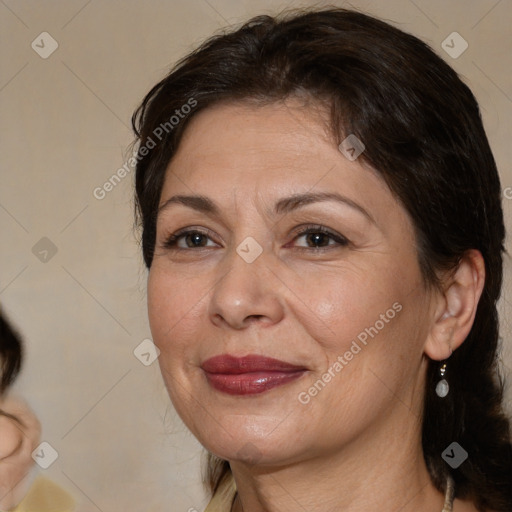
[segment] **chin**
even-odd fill
[[[262,425],[254,422],[250,416],[245,422],[238,422],[236,428],[233,423],[228,431],[219,426],[215,431],[211,431],[207,434],[198,433],[196,436],[204,447],[209,451],[222,459],[250,464],[261,464],[270,465],[288,462],[297,457],[296,451],[300,441],[291,437],[288,431],[276,429],[273,421],[273,428],[268,429],[266,422]],[[227,432],[237,432],[232,436]]]

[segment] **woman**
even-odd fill
[[[8,389],[17,376],[21,368],[23,355],[21,339],[19,335],[8,322],[0,310],[0,511],[9,510],[13,512],[71,512],[74,508],[74,501],[70,495],[49,479],[39,476],[34,480],[35,474],[31,471],[34,465],[32,454],[39,444],[41,433],[41,424],[24,401],[7,394]]]
[[[500,511],[512,511],[512,454],[509,422],[502,409],[503,388],[497,373],[498,320],[496,306],[501,290],[504,230],[499,177],[473,94],[450,67],[420,40],[368,15],[341,9],[326,9],[277,17],[259,16],[233,32],[214,37],[186,57],[150,91],[132,117],[139,145],[136,155],[136,207],[142,231],[142,249],[147,268],[149,320],[163,376],[173,405],[189,429],[208,451],[207,481],[213,497],[206,511],[285,512],[290,510]]]

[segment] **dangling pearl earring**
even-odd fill
[[[441,365],[440,370],[440,375],[441,379],[437,384],[435,390],[437,395],[442,398],[446,397],[449,391],[449,385],[446,379],[444,378],[447,366],[446,362]]]

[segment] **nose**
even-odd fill
[[[224,327],[228,326],[234,329],[245,329],[255,322],[268,326],[278,323],[284,317],[283,290],[283,284],[277,277],[276,270],[271,269],[268,265],[268,260],[264,251],[253,263],[247,263],[234,249],[224,268],[223,273],[216,282],[209,306],[209,315],[212,322],[219,327]]]

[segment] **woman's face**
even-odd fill
[[[378,174],[357,160],[347,158],[327,135],[320,116],[290,100],[285,104],[256,107],[237,104],[219,105],[202,112],[192,120],[167,171],[161,197],[154,259],[149,273],[148,290],[149,320],[154,341],[160,350],[159,364],[172,401],[185,424],[207,449],[224,459],[280,465],[332,452],[368,434],[399,425],[403,431],[415,422],[421,411],[425,362],[423,351],[433,304],[422,283],[411,221]],[[241,364],[242,374],[229,374],[225,362],[207,372],[205,361],[220,354],[240,358],[254,354],[279,360],[299,368]],[[165,245],[170,236],[185,228],[193,232]],[[169,200],[178,196],[202,196],[205,200]],[[288,199],[296,195],[308,195],[302,200]]]

